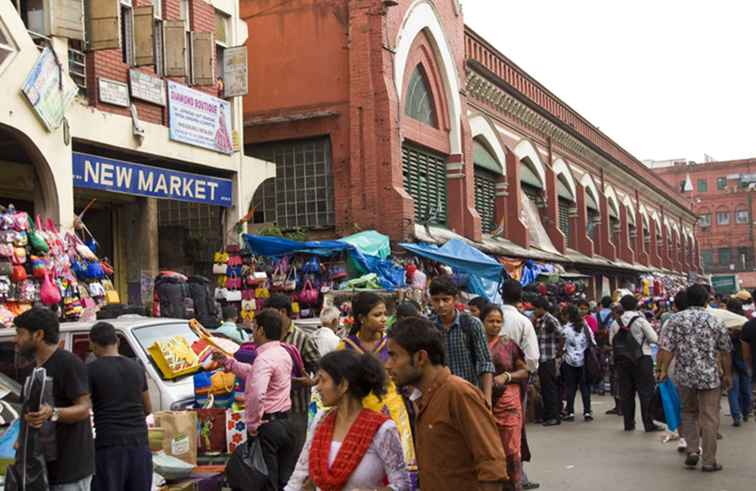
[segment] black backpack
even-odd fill
[[[612,342],[615,361],[624,360],[636,363],[643,355],[642,347],[645,341],[645,335],[640,344],[632,334],[631,330],[632,324],[642,316],[638,315],[630,320],[628,326],[624,326],[621,320],[617,320],[620,329],[614,337]]]

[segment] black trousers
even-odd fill
[[[560,418],[560,394],[559,379],[557,375],[556,360],[550,360],[539,364],[538,373],[540,382],[543,405],[543,417],[544,421]]]
[[[288,421],[285,419],[278,419],[273,421],[262,424],[258,429],[257,436],[260,440],[265,461],[268,467],[270,482],[273,490],[282,490],[285,486],[294,470],[298,456],[294,446],[288,426]]]
[[[623,413],[625,429],[630,430],[635,428],[635,399],[637,393],[641,406],[641,415],[645,430],[649,430],[654,427],[653,417],[651,409],[655,386],[655,380],[653,370],[653,361],[651,356],[644,355],[635,363],[623,359],[615,360],[621,402]]]
[[[92,491],[142,491],[151,489],[153,473],[152,456],[149,447],[145,446],[119,446],[100,448],[96,448],[96,473],[93,479],[92,486]]]
[[[585,367],[574,367],[564,362],[560,368],[564,371],[567,388],[567,406],[566,410],[568,414],[574,414],[574,405],[578,388],[579,386],[584,409],[584,413],[591,413],[591,393],[590,386],[587,382]]]

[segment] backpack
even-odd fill
[[[613,337],[613,350],[615,361],[622,359],[636,364],[643,355],[642,346],[645,341],[645,335],[640,344],[632,334],[631,330],[632,324],[642,316],[639,315],[630,320],[628,326],[624,326],[620,320],[617,321],[620,327],[619,332]]]
[[[601,360],[601,350],[591,336],[590,329],[584,325],[583,332],[587,341],[587,346],[584,355],[584,363],[587,380],[588,383],[592,385],[600,383],[604,378],[604,372]]]
[[[187,296],[188,288],[186,284],[188,278],[180,273],[169,271],[161,271],[154,281],[152,315],[154,317],[186,318],[186,306],[184,300]]]
[[[194,317],[205,327],[211,329],[219,327],[218,312],[215,301],[211,292],[210,281],[205,277],[196,275],[188,278],[188,287],[189,293],[193,302],[194,312]]]

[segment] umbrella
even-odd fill
[[[731,329],[742,329],[743,325],[749,320],[746,317],[739,315],[724,309],[714,309],[710,307],[707,308],[707,312],[711,313],[715,318],[723,322],[726,328]]]

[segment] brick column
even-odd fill
[[[602,190],[598,197],[601,216],[601,220],[599,224],[599,230],[598,237],[599,241],[598,248],[598,253],[611,261],[616,260],[617,256],[617,249],[610,239],[611,235],[611,227],[609,213],[608,200]]]
[[[449,156],[447,167],[447,190],[448,194],[447,217],[447,224],[452,231],[476,241],[481,241],[481,232],[480,217],[474,210],[470,210],[469,201],[473,198],[470,194],[473,186],[468,180],[468,176],[465,167],[464,156],[459,154]],[[472,215],[469,220],[466,219],[468,214]],[[471,226],[466,226],[469,221],[472,221]],[[471,170],[469,179],[473,179]]]
[[[521,193],[519,173],[519,162],[515,154],[506,148],[506,159],[507,177],[509,185],[507,198],[506,216],[508,239],[522,247],[528,248],[528,230],[527,225],[522,218],[522,205],[520,200]]]
[[[657,223],[655,219],[649,216],[650,252],[649,250],[650,261],[651,265],[661,268],[664,267],[662,256],[659,255],[659,252],[657,236]],[[662,236],[662,242],[663,240],[663,234]]]
[[[638,263],[646,266],[650,266],[650,253],[646,250],[644,236],[644,227],[643,216],[640,211],[639,207],[635,210],[636,216],[636,237],[635,258]]]
[[[631,247],[631,239],[629,235],[629,222],[627,212],[627,208],[622,204],[619,211],[620,227],[619,240],[620,244],[615,244],[618,249],[618,256],[624,261],[630,264],[634,264],[634,253]]]
[[[544,198],[546,202],[546,207],[541,214],[543,224],[550,239],[555,247],[560,253],[564,253],[567,245],[566,237],[559,227],[559,216],[558,195],[556,175],[550,165],[544,165],[546,181],[545,185]]]
[[[577,235],[575,244],[578,251],[587,256],[592,257],[594,254],[594,243],[588,235],[587,222],[587,211],[586,204],[585,187],[579,184],[576,188],[576,200],[577,210],[576,231]]]

